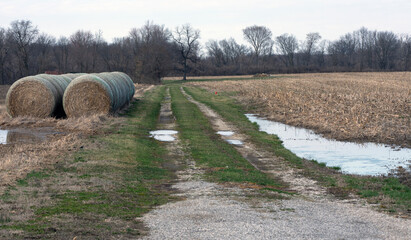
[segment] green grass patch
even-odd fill
[[[200,166],[207,168],[207,177],[212,180],[222,182],[227,182],[252,183],[264,186],[274,186],[278,188],[282,187],[280,183],[272,179],[265,174],[256,169],[245,159],[229,144],[222,140],[213,130],[208,120],[198,108],[196,105],[188,101],[181,93],[179,86],[174,85],[170,87],[170,91],[172,98],[172,109],[177,121],[181,138],[188,144],[189,150],[192,157]]]
[[[39,171],[33,171],[29,173],[28,173],[24,179],[21,179],[17,180],[17,185],[20,186],[29,186],[29,182],[32,182],[40,180],[46,178],[50,177],[50,174],[45,172]]]

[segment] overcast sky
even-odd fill
[[[388,30],[398,33],[411,33],[411,0],[266,0],[256,0],[252,1],[236,0],[174,0],[170,1],[162,0],[0,0],[0,27],[7,28],[13,20],[30,20],[37,26],[39,30],[57,37],[62,36],[68,36],[80,29],[95,32],[102,30],[104,39],[111,42],[113,38],[127,36],[131,28],[141,26],[148,20],[163,25],[172,30],[177,26],[188,23],[201,32],[201,42],[204,43],[210,39],[220,40],[226,38],[233,37],[239,42],[243,43],[242,29],[251,25],[263,25],[271,29],[274,37],[287,32],[296,35],[299,40],[303,40],[308,32],[319,32],[324,39],[335,40],[345,33],[354,31],[364,26],[371,30]]]

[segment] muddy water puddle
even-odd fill
[[[297,156],[308,159],[313,159],[327,164],[327,166],[336,166],[341,167],[342,171],[346,173],[365,175],[375,175],[388,173],[390,169],[400,166],[405,166],[411,162],[411,149],[387,146],[382,144],[368,143],[360,144],[356,143],[331,140],[324,138],[320,135],[316,134],[311,130],[295,127],[261,118],[253,114],[245,114],[250,121],[259,125],[259,129],[269,134],[276,134],[283,142],[284,147],[295,153]]]
[[[27,129],[21,128],[19,129],[14,129],[0,130],[0,144],[5,144],[28,143],[38,143],[42,142],[46,140],[48,136],[57,134],[61,134],[61,132],[57,132],[52,128],[47,128]]]
[[[178,132],[179,131],[171,130],[158,130],[154,131],[150,131],[150,136],[159,141],[170,142],[175,141],[176,139],[173,135],[177,134]]]

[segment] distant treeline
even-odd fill
[[[236,39],[210,40],[202,47],[199,42],[200,31],[187,24],[170,31],[164,26],[147,22],[143,27],[131,29],[128,37],[116,38],[110,44],[104,40],[101,32],[94,33],[80,30],[67,37],[56,38],[40,31],[29,20],[16,20],[6,29],[0,27],[0,84],[10,84],[22,77],[46,72],[57,73],[83,72],[81,73],[121,71],[126,73],[138,82],[147,83],[159,83],[163,76],[188,75],[237,75],[263,73],[288,73],[350,71],[409,71],[411,67],[411,35],[399,35],[389,31],[372,31],[365,28],[341,36],[339,40],[333,41],[323,40],[319,33],[307,33],[306,39],[299,41],[294,35],[288,34],[273,37],[269,28],[262,26],[250,26],[243,29],[244,38],[250,45],[237,44]]]

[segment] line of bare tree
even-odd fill
[[[232,75],[266,73],[320,72],[343,71],[409,71],[411,67],[411,35],[399,35],[389,31],[372,31],[365,28],[344,35],[335,41],[324,40],[319,33],[307,33],[305,40],[299,41],[294,35],[286,33],[273,38],[271,30],[263,26],[250,26],[243,29],[243,37],[249,45],[238,44],[235,39],[209,40],[202,49],[199,41],[201,32],[187,23],[171,31],[163,25],[147,22],[143,27],[131,29],[128,36],[114,39],[110,44],[104,40],[101,31],[96,33],[80,30],[67,37],[56,38],[40,31],[29,20],[18,20],[12,22],[7,29],[0,27],[0,84],[10,84],[24,76],[47,72],[55,73],[121,71],[125,72],[141,83],[160,83],[160,79],[165,76],[182,76],[185,80],[187,75]]]

